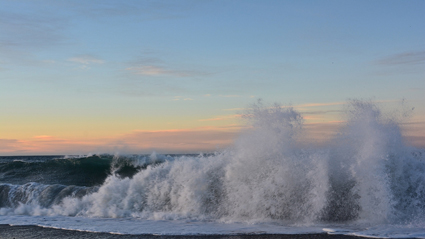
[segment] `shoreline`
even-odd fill
[[[334,239],[350,239],[361,238],[357,236],[328,234],[326,233],[312,234],[237,234],[223,235],[219,234],[207,235],[165,235],[143,234],[134,235],[130,234],[114,234],[103,232],[92,232],[63,229],[50,228],[33,225],[19,225],[13,226],[6,224],[0,224],[0,238],[4,239],[31,238],[39,238],[52,239],[56,238],[67,239],[75,238],[92,239],[99,239],[103,238],[110,239],[186,239],[260,239]]]

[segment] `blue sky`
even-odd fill
[[[278,102],[295,105],[320,104],[328,110],[337,110],[340,104],[350,98],[363,98],[381,102],[397,102],[404,98],[416,109],[411,121],[423,126],[425,121],[425,1],[191,1],[41,1],[23,1],[1,0],[0,7],[0,138],[4,144],[0,149],[2,154],[41,153],[85,153],[99,151],[127,151],[136,152],[152,149],[143,145],[121,148],[115,143],[118,138],[123,145],[128,144],[126,136],[139,132],[184,130],[192,133],[208,128],[202,135],[211,136],[211,132],[224,132],[222,138],[206,142],[207,147],[190,146],[187,150],[207,150],[216,145],[228,145],[232,136],[227,129],[241,125],[237,118],[238,110],[261,98],[268,102]],[[323,115],[321,122],[337,121],[339,115]],[[58,150],[56,143],[73,142],[73,147]],[[50,139],[50,147],[41,147],[37,141]]]

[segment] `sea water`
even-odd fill
[[[290,107],[255,105],[246,113],[247,128],[230,148],[211,154],[187,155],[112,155],[0,157],[0,224],[31,225],[89,231],[97,231],[127,234],[159,234],[170,235],[259,233],[284,234],[321,233],[356,235],[374,237],[425,237],[425,150],[407,146],[400,131],[400,118],[384,114],[374,103],[362,101],[352,101],[345,111],[346,123],[332,140],[320,146],[304,143],[303,116]]]

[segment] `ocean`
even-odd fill
[[[56,233],[98,232],[89,238],[121,235],[131,239],[133,235],[142,235],[146,238],[156,237],[171,238],[197,237],[214,238],[326,238],[337,235],[382,238],[425,238],[425,149],[409,146],[403,137],[399,120],[382,113],[373,103],[354,101],[348,111],[345,124],[333,138],[324,144],[307,144],[301,142],[304,121],[299,113],[290,107],[254,107],[246,117],[249,125],[231,147],[213,153],[185,154],[104,154],[61,156],[0,156],[0,237],[7,238],[24,233]]]

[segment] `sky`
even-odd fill
[[[260,98],[265,102],[291,105],[302,114],[312,137],[318,141],[326,141],[344,121],[341,112],[348,99],[368,99],[390,110],[400,107],[401,102],[414,110],[411,116],[401,124],[408,143],[425,148],[425,1],[366,1],[204,0],[177,0],[173,1],[131,0],[83,0],[0,0],[0,155],[80,154],[99,153],[148,153],[154,151],[166,153],[212,152],[228,147],[245,127],[241,116],[246,108]]]

